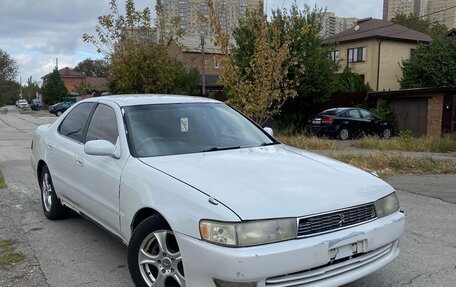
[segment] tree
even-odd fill
[[[229,46],[229,36],[223,30],[217,18],[213,1],[209,0],[208,4],[211,17],[211,26],[215,34],[216,42],[224,55],[221,66],[220,82],[224,87],[230,104],[234,106],[261,125],[265,123],[268,119],[279,112],[281,107],[287,99],[296,95],[295,91],[289,88],[290,84],[286,77],[288,68],[285,63],[289,55],[289,41],[281,41],[281,30],[280,21],[274,20],[267,22],[263,12],[263,6],[261,1],[259,11],[251,11],[240,23],[239,30],[235,32],[237,44],[234,48]],[[250,49],[242,50],[248,45]]]
[[[333,91],[337,93],[348,93],[359,92],[366,93],[372,90],[369,84],[365,84],[363,79],[359,75],[352,73],[349,69],[345,69],[342,73],[336,75],[336,80]]]
[[[449,29],[443,24],[436,23],[432,23],[428,18],[425,19],[417,17],[412,14],[407,15],[402,13],[403,14],[397,14],[393,19],[392,17],[391,22],[395,23],[420,32],[430,35],[434,38],[438,37],[442,37],[444,33]]]
[[[425,45],[419,45],[414,56],[410,59],[402,62],[402,67],[403,75],[401,81],[400,79],[401,88],[405,89],[410,88],[438,87],[449,86],[456,86],[456,38],[451,37],[447,38],[440,37],[442,38],[436,38],[431,44]]]
[[[165,44],[155,42],[153,38],[154,32],[151,22],[150,10],[146,8],[141,11],[136,11],[134,0],[126,0],[125,9],[125,15],[120,14],[116,0],[110,0],[110,14],[99,17],[99,22],[95,29],[97,36],[83,34],[84,41],[94,44],[98,52],[102,53],[109,61],[109,88],[112,93],[182,93],[183,88],[175,84],[190,79],[195,81],[184,84],[196,86],[198,79],[189,75],[194,72],[186,71],[182,64],[169,56]]]
[[[20,85],[16,81],[8,80],[0,80],[0,107],[4,105],[13,105],[15,102],[19,97]]]
[[[321,29],[322,13],[316,9],[312,10],[307,6],[301,11],[294,4],[290,11],[284,10],[273,11],[273,15],[269,21],[263,14],[261,6],[258,12],[251,12],[239,23],[239,27],[233,33],[236,44],[230,47],[228,38],[217,24],[216,13],[211,6],[213,1],[208,1],[211,12],[211,25],[216,37],[216,41],[225,55],[225,59],[222,63],[220,83],[225,87],[230,103],[261,124],[273,116],[289,123],[303,122],[308,107],[326,100],[330,95],[337,65],[329,58],[332,47],[328,46],[322,47],[322,41],[319,35]]]
[[[19,91],[19,84],[15,80],[17,75],[18,67],[17,62],[4,50],[0,49],[0,106],[7,104],[13,104],[18,97]]]
[[[0,80],[6,81],[7,80],[13,80],[15,79],[17,75],[18,67],[17,62],[5,51],[1,49],[0,50]]]
[[[44,96],[44,101],[49,105],[57,103],[62,101],[64,97],[68,96],[68,91],[60,77],[60,76],[58,71],[56,67],[46,80],[43,86],[41,91]]]
[[[40,88],[37,82],[32,81],[32,77],[30,77],[27,79],[27,83],[22,89],[22,97],[30,100],[36,98],[36,94],[40,91]]]
[[[296,92],[297,96],[288,100],[283,107],[282,112],[278,118],[283,125],[287,126],[291,126],[298,130],[302,130],[305,127],[314,107],[322,103],[326,102],[333,91],[339,64],[331,60],[330,53],[335,48],[331,45],[323,45],[322,39],[320,33],[322,29],[323,11],[317,8],[311,8],[306,4],[301,11],[296,5],[292,5],[290,11],[282,10],[276,10],[273,15],[281,20],[282,24],[282,35],[285,41],[289,40],[291,44],[290,48],[291,52],[288,61],[290,67],[287,76],[288,80],[293,84],[292,87]]]
[[[108,61],[104,59],[93,60],[89,58],[86,59],[82,61],[83,62],[78,63],[74,69],[75,70],[83,74],[88,77],[107,77],[108,75]]]

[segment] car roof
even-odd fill
[[[177,95],[170,95],[148,94],[134,94],[130,95],[105,96],[87,99],[86,101],[110,101],[115,103],[122,107],[139,105],[160,104],[188,103],[220,103],[219,101],[208,98]]]

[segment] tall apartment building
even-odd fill
[[[383,15],[383,19],[389,21],[393,18],[398,14],[404,14],[408,15],[410,14],[419,15],[419,4],[416,2],[420,2],[420,0],[416,1],[417,0],[384,0]]]
[[[433,23],[435,22],[446,25],[448,29],[456,28],[456,0],[428,0],[428,10],[429,18]],[[437,12],[441,10],[443,12]]]
[[[210,32],[209,21],[202,21],[203,18],[209,19],[209,9],[207,4],[207,0],[161,0],[163,7],[163,19],[158,20],[164,23],[165,29],[173,29],[176,24],[184,33],[184,42],[192,42],[197,43],[202,34],[210,36]],[[239,19],[245,15],[247,10],[259,8],[260,0],[241,0],[219,1],[215,0],[215,8],[218,19],[224,31],[231,34],[232,30],[238,25]]]
[[[323,38],[326,38],[331,37],[341,32],[351,28],[355,26],[358,20],[358,18],[350,17],[352,18],[346,18],[338,17],[334,14],[336,13],[329,12],[325,12],[323,17],[321,34]]]
[[[390,20],[398,14],[409,14],[411,13],[418,17],[428,18],[433,23],[445,24],[449,29],[456,28],[456,0],[384,0],[383,15],[383,20]]]

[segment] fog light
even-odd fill
[[[218,279],[214,279],[215,286],[218,287],[256,287],[258,283],[254,282],[231,282]]]

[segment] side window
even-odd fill
[[[376,116],[368,111],[364,110],[360,110],[360,112],[363,118],[371,120],[376,119]]]
[[[75,140],[82,143],[83,137],[84,128],[89,117],[91,111],[95,103],[83,103],[75,107],[65,118],[61,124],[59,128],[59,133],[70,138]]]
[[[358,111],[356,110],[351,110],[349,111],[348,111],[350,119],[351,118],[360,118],[360,115]]]
[[[113,109],[107,105],[99,104],[94,113],[91,120],[88,130],[87,134],[86,141],[97,140],[106,140],[112,143],[112,144],[116,144],[117,139],[118,135],[117,123],[115,113]]]

